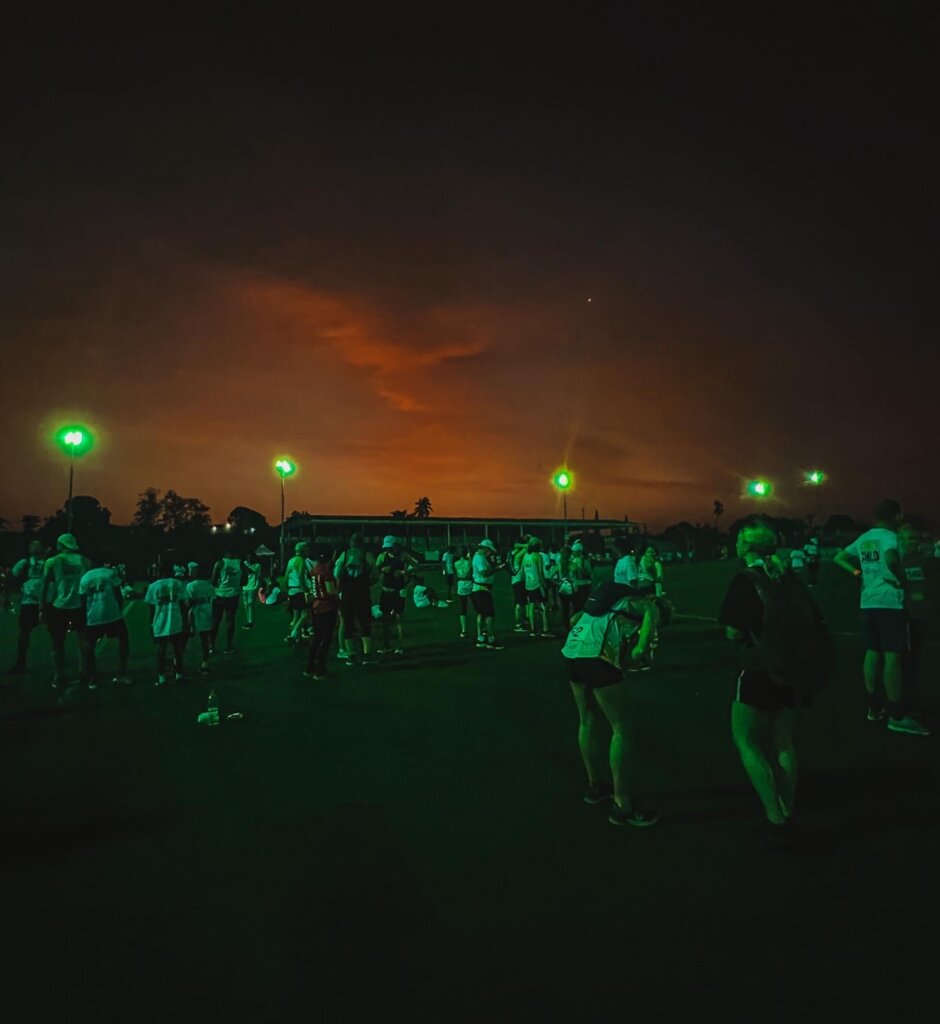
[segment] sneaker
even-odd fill
[[[200,676],[206,676],[209,674],[209,670],[208,665],[204,663],[200,666],[199,671]]]
[[[613,795],[612,785],[606,783],[600,784],[590,784],[583,797],[584,803],[591,805],[598,805],[612,799]]]
[[[89,690],[97,690],[98,686],[97,680],[90,679],[87,685]]]
[[[243,624],[240,628],[244,631],[250,630],[254,628],[253,624]]]
[[[337,653],[336,657],[342,660],[349,660],[350,656],[349,652],[344,649],[340,649]]]
[[[889,718],[887,726],[888,730],[914,735],[929,736],[931,731],[916,719],[909,715],[899,719],[893,718]]]
[[[487,645],[485,638],[478,638],[475,645],[479,649],[484,649]]]
[[[884,707],[877,709],[869,708],[867,714],[867,721],[872,722],[883,722],[886,718],[886,711]]]
[[[125,675],[123,676],[117,675],[112,678],[112,684],[118,684],[131,685],[131,678]]]
[[[222,653],[225,655],[230,655],[235,653],[235,649],[230,647],[230,648],[225,649]]]
[[[539,635],[543,638],[555,638],[556,634],[549,632],[544,632]]]
[[[489,642],[484,645],[485,649],[497,651],[506,649],[503,645],[496,643],[494,639],[494,641]]]
[[[403,655],[405,652],[403,648],[399,647],[398,647],[394,649],[393,653],[397,655]]]
[[[367,666],[373,666],[379,663],[370,657],[364,657],[359,663],[360,665]]]
[[[520,626],[516,626],[513,631],[516,633],[525,633],[529,631],[524,627]]]
[[[166,684],[166,680],[165,676],[159,676],[154,686],[162,686]]]
[[[304,677],[316,681],[322,681],[326,677],[313,672],[306,671],[302,672]]]
[[[182,672],[177,671],[175,674],[175,682],[184,682],[184,676]]]
[[[625,809],[615,804],[611,807],[608,817],[610,823],[616,825],[628,824],[637,827],[647,827],[655,824],[660,819],[655,811],[642,811],[635,808]]]

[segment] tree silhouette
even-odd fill
[[[22,516],[21,522],[22,530],[25,533],[32,533],[37,532],[41,524],[41,517],[34,515],[29,514]]]
[[[390,512],[390,518],[395,519],[403,519],[408,518],[407,510],[403,509],[398,509]]]
[[[722,502],[716,499],[713,504],[713,514],[715,522],[715,529],[717,530],[719,526],[719,521],[725,510]]]
[[[242,533],[261,530],[268,526],[266,519],[261,513],[247,507],[237,506],[228,514],[227,521],[232,523],[233,528],[237,531]]]
[[[415,504],[415,509],[412,517],[422,519],[430,517],[432,510],[432,504],[430,498],[423,496],[418,499]]]
[[[135,512],[132,522],[135,526],[149,527],[158,526],[161,513],[161,503],[159,490],[149,486],[145,491],[139,494]]]

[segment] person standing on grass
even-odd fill
[[[638,588],[639,569],[633,550],[631,542],[627,539],[618,537],[612,543],[612,549],[615,561],[613,576],[613,581],[633,588]]]
[[[21,674],[27,671],[27,656],[31,634],[39,623],[40,606],[43,589],[43,569],[45,562],[43,543],[34,539],[29,546],[27,557],[18,561],[11,570],[11,576],[14,581],[22,581],[18,623],[17,654],[13,666],[8,670],[8,674]]]
[[[818,579],[820,558],[818,537],[813,533],[804,545],[803,550],[805,560],[808,586],[812,588],[816,586]]]
[[[636,639],[628,658],[639,661],[645,657],[656,623],[656,606],[648,599],[627,596],[627,586],[608,581],[592,593],[583,610],[575,613],[562,653],[567,660],[568,679],[579,716],[578,743],[588,780],[584,802],[594,805],[614,800],[608,816],[611,824],[643,827],[655,824],[659,817],[655,812],[638,809],[634,799],[633,761],[630,742],[632,710],[631,685],[625,681],[621,666],[626,646]],[[605,752],[602,730],[604,719],[611,730],[611,736]],[[607,765],[613,785],[607,781]]]
[[[167,647],[172,648],[174,657],[173,670],[176,681],[183,680],[185,646],[187,641],[186,624],[186,585],[174,576],[171,559],[161,564],[161,576],[149,586],[145,596],[145,603],[150,607],[151,627],[157,650],[157,665],[158,677],[155,685],[162,686],[167,682]]]
[[[471,563],[472,575],[471,602],[477,614],[477,638],[476,647],[480,649],[503,650],[503,646],[496,642],[494,625],[495,611],[493,592],[496,574],[499,570],[498,553],[494,543],[487,537],[480,542]]]
[[[212,648],[216,647],[218,631],[224,616],[226,620],[226,646],[223,653],[228,654],[234,653],[234,638],[237,613],[246,574],[241,560],[229,549],[224,552],[223,557],[215,564],[212,575],[212,583],[216,589],[216,597],[213,608],[214,614],[211,638]]]
[[[245,580],[242,590],[242,606],[246,621],[242,628],[244,630],[254,629],[254,609],[257,592],[260,586],[261,574],[261,566],[255,557],[251,556],[244,561]]]
[[[583,611],[588,596],[592,590],[593,570],[592,563],[584,551],[582,542],[578,540],[571,545],[571,555],[569,571],[573,587],[572,604],[575,611]]]
[[[327,656],[339,616],[339,601],[337,583],[330,563],[332,552],[326,547],[317,549],[314,565],[309,574],[313,634],[309,650],[307,668],[304,675],[317,681],[327,678]]]
[[[740,645],[741,665],[731,709],[731,732],[744,767],[761,803],[765,817],[764,836],[771,844],[790,836],[786,829],[794,810],[798,775],[794,733],[799,708],[812,706],[814,694],[835,667],[832,643],[819,610],[798,578],[775,556],[776,540],[773,530],[761,520],[743,526],[737,535],[736,550],[745,567],[732,580],[723,601],[718,620],[725,626],[726,637]]]
[[[654,545],[650,544],[645,547],[642,557],[636,565],[636,578],[633,584],[642,594],[658,598],[663,596],[664,590],[664,573],[663,564]],[[625,580],[617,580],[617,582],[628,582]]]
[[[909,708],[916,710],[922,706],[918,685],[918,672],[926,640],[929,616],[926,588],[925,558],[923,549],[921,532],[912,524],[906,523],[901,526],[898,534],[901,563],[906,577],[906,608],[909,632],[909,650],[904,656],[902,665],[905,697]]]
[[[514,632],[521,633],[528,631],[526,593],[524,571],[522,563],[527,552],[528,544],[531,539],[530,535],[526,534],[514,544],[508,562],[511,574],[511,582],[514,606]]]
[[[106,637],[117,638],[119,647],[118,656],[119,660],[118,671],[112,680],[113,683],[129,684],[130,680],[126,673],[129,656],[129,634],[123,615],[123,598],[120,578],[112,568],[100,567],[90,570],[82,576],[79,587],[86,624],[85,643],[85,657],[88,688],[92,690],[97,688],[97,667],[95,647],[98,641]]]
[[[288,598],[288,610],[292,616],[288,635],[285,639],[287,643],[298,643],[301,631],[308,618],[309,571],[307,555],[310,549],[308,541],[300,541],[295,546],[295,555],[288,560],[286,567],[286,583]]]
[[[876,525],[835,556],[835,565],[861,579],[861,635],[864,646],[863,677],[869,701],[868,721],[883,722],[887,713],[888,730],[915,735],[929,736],[929,730],[905,708],[903,662],[910,649],[905,590],[906,579],[900,556],[897,529],[901,515],[900,505],[890,498],[879,503],[875,510]]]
[[[189,608],[189,628],[191,633],[198,638],[201,652],[200,675],[208,675],[211,647],[211,639],[214,616],[215,589],[195,562],[189,564],[191,578],[186,587],[186,601]]]
[[[387,653],[404,654],[402,618],[405,606],[405,597],[409,571],[413,571],[415,561],[413,557],[403,551],[396,538],[390,535],[384,538],[382,550],[376,561],[380,584],[379,606],[382,614],[381,623],[383,638],[383,646],[378,653]],[[396,647],[391,647],[391,629],[395,629]]]
[[[468,625],[468,604],[473,587],[472,564],[469,548],[461,548],[455,561],[456,590],[459,607],[459,621],[460,631],[459,638],[466,639],[468,635],[467,629]]]
[[[66,634],[71,630],[76,634],[78,645],[80,680],[85,678],[85,622],[79,587],[82,576],[91,568],[89,560],[80,553],[76,538],[69,532],[57,538],[57,554],[46,561],[43,571],[43,587],[40,606],[40,616],[47,624],[52,642],[54,665],[53,689],[62,684],[64,676],[65,644]]]
[[[364,547],[365,541],[363,535],[357,532],[350,537],[349,546],[341,553],[334,566],[334,575],[337,581],[340,597],[340,612],[344,626],[344,643],[337,655],[350,665],[354,663],[353,642],[355,637],[361,637],[363,664],[371,664],[372,627],[371,588],[377,577],[374,558]]]
[[[442,570],[445,586],[445,594],[444,599],[448,604],[452,603],[453,593],[455,581],[455,557],[452,547],[448,546],[444,551],[442,557]]]
[[[560,575],[560,568],[559,563],[560,557],[556,546],[552,543],[551,550],[542,552],[544,575],[544,581],[546,616],[546,624],[550,618],[556,618],[559,607],[558,596],[558,590]]]
[[[558,590],[563,624],[566,633],[570,630],[572,617],[574,610],[574,586],[571,567],[572,557],[570,546],[566,543],[562,547],[559,558],[559,585]]]
[[[531,538],[522,562],[530,636],[537,637],[550,637],[554,634],[549,633],[545,606],[544,575],[544,562],[542,558],[541,545],[537,538]]]

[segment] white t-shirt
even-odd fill
[[[189,582],[186,586],[186,595],[191,607],[191,617],[194,632],[199,633],[211,631],[213,617],[213,605],[216,594],[215,589],[208,580],[198,579]]]
[[[260,576],[261,568],[260,564],[246,561],[245,566],[247,573],[246,581],[243,588],[247,592],[253,593],[258,589],[260,582]]]
[[[238,596],[242,587],[242,564],[240,560],[235,558],[223,558],[217,563],[218,571],[218,582],[215,589],[216,595],[221,598],[228,598]]]
[[[569,567],[569,576],[575,588],[584,587],[590,587],[592,584],[592,569],[589,561],[583,552],[576,552],[571,555]]]
[[[886,555],[889,550],[899,551],[897,533],[885,528],[874,528],[864,533],[845,549],[848,554],[856,558],[860,562],[862,585],[860,603],[861,609],[904,609],[904,593],[896,576],[886,564]]]
[[[523,547],[514,552],[511,557],[511,566],[512,570],[511,583],[515,584],[523,581],[524,575],[523,562],[526,552]]]
[[[155,608],[152,628],[154,637],[168,637],[182,632],[184,623],[181,603],[185,598],[185,585],[178,579],[164,578],[151,583],[145,595],[145,602]]]
[[[457,592],[458,596],[468,596],[472,591],[472,564],[470,560],[462,558],[455,561],[455,572],[457,576]]]
[[[495,578],[495,572],[491,565],[489,560],[483,553],[478,551],[473,557],[472,562],[472,573],[473,579],[472,592],[491,589]]]
[[[636,587],[639,579],[639,572],[635,556],[631,554],[627,554],[620,558],[615,565],[613,580],[615,583],[624,584],[632,587]]]
[[[542,552],[544,575],[546,580],[557,581],[560,577],[560,567],[558,554],[554,552]]]
[[[120,588],[120,579],[112,569],[103,567],[88,571],[81,578],[79,586],[79,594],[86,598],[86,622],[88,626],[106,625],[120,620],[122,616],[121,607],[114,593],[115,588]]]
[[[306,560],[300,556],[294,556],[287,564],[287,568],[286,579],[288,594],[290,596],[306,592],[306,583],[308,568]]]
[[[803,549],[793,549],[790,553],[790,565],[795,570],[800,570],[804,568],[805,564],[805,554]]]
[[[413,599],[416,607],[421,608],[429,608],[431,603],[427,593],[428,589],[426,585],[419,584],[415,584],[413,591]]]
[[[445,552],[442,557],[442,570],[445,575],[453,575],[455,571],[455,560],[453,554],[450,552]]]
[[[811,539],[804,545],[803,550],[807,559],[812,560],[818,559],[819,550],[817,540]]]
[[[13,577],[17,579],[23,578],[21,594],[21,605],[39,605],[42,594],[42,579],[45,560],[40,556],[28,556],[15,564],[12,570]]]
[[[82,576],[89,570],[89,562],[82,554],[70,552],[60,552],[46,562],[44,572],[51,573],[52,595],[52,604],[59,609],[78,609],[81,604],[79,586]]]
[[[526,589],[533,591],[538,590],[542,587],[544,580],[544,574],[542,556],[540,552],[535,551],[527,553],[522,560],[522,565],[524,576]]]

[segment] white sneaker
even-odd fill
[[[909,734],[925,736],[930,735],[930,730],[912,716],[908,715],[899,719],[889,718],[887,725],[887,729],[891,731],[895,731]]]
[[[348,660],[350,656],[348,651],[342,649],[337,652],[337,658],[344,660]]]

